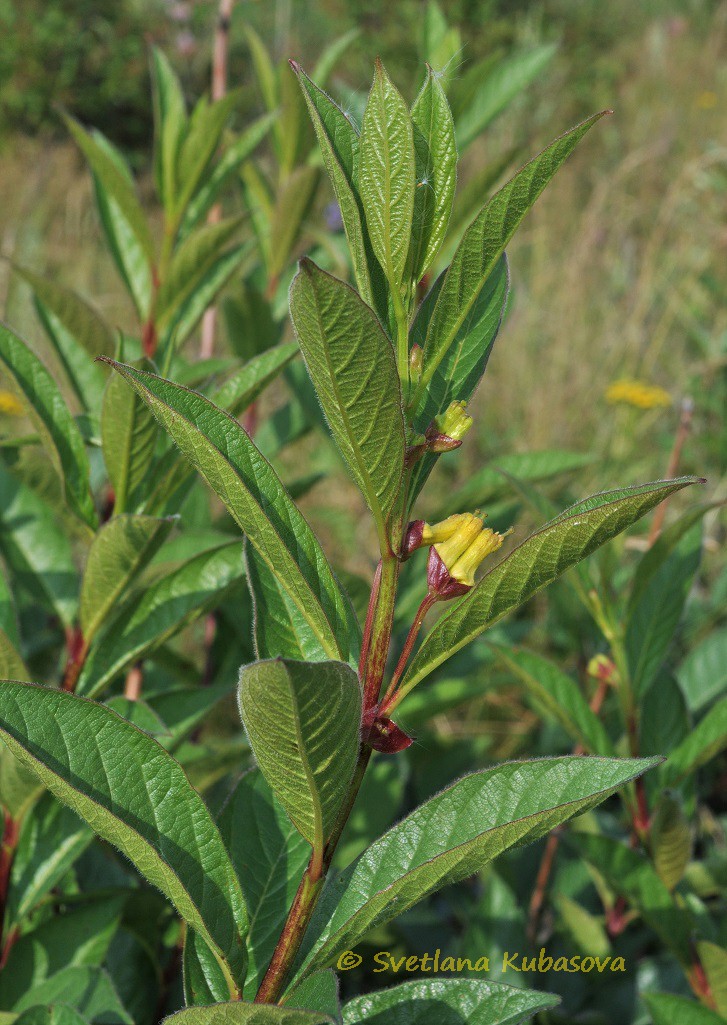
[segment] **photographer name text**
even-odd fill
[[[391,972],[395,974],[402,973],[460,973],[464,972],[487,973],[491,971],[491,963],[497,963],[503,975],[509,972],[523,973],[534,972],[538,973],[559,972],[571,973],[610,972],[626,972],[625,958],[621,957],[582,955],[551,957],[543,947],[535,956],[523,955],[519,952],[506,951],[495,959],[485,956],[474,958],[456,958],[448,955],[443,957],[439,948],[432,954],[397,956],[388,951],[379,951],[373,954],[373,973]],[[345,951],[338,957],[337,968],[344,971],[359,967],[363,962],[363,956],[352,951]]]

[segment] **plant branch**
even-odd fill
[[[215,31],[212,66],[211,96],[213,101],[221,100],[227,93],[229,44],[230,26],[234,0],[220,0],[217,23]],[[200,359],[210,358],[214,351],[217,317],[217,308],[211,305],[204,313],[201,330]],[[217,224],[221,220],[222,208],[220,203],[216,203],[210,210],[207,219],[207,224]]]
[[[410,628],[398,662],[382,703],[381,714],[389,714],[397,704],[396,689],[412,651],[417,637],[426,616],[429,611],[438,600],[438,596],[429,591],[421,603]]]
[[[2,839],[2,843],[0,847],[0,940],[2,940],[10,878],[15,851],[19,837],[19,824],[5,809]],[[0,969],[4,965],[15,937],[13,932],[5,940],[0,953]]]
[[[666,472],[666,479],[677,477],[683,447],[691,430],[694,408],[694,401],[686,396],[681,402],[680,418]],[[668,500],[664,499],[655,509],[648,538],[648,547],[652,546],[658,538],[663,527]]]

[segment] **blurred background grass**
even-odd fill
[[[475,59],[544,41],[557,44],[556,55],[540,77],[466,154],[460,190],[479,167],[515,150],[530,155],[585,115],[607,106],[615,112],[592,132],[530,214],[509,250],[513,287],[511,308],[474,407],[476,427],[457,461],[440,460],[440,488],[455,486],[484,461],[503,453],[558,447],[594,454],[593,466],[579,472],[577,491],[664,476],[684,396],[695,400],[694,425],[679,470],[709,476],[713,494],[724,493],[727,329],[725,264],[727,172],[727,4],[700,0],[610,0],[606,4],[593,0],[443,0],[447,20],[461,27],[463,46],[449,70],[459,78]],[[60,280],[89,298],[113,324],[128,324],[131,315],[100,240],[89,177],[75,149],[67,141],[54,108],[59,104],[107,134],[131,155],[148,197],[151,130],[147,46],[153,40],[169,52],[191,98],[206,90],[217,4],[130,0],[0,0],[0,28],[4,41],[0,70],[0,171],[5,191],[0,213],[1,254]],[[367,86],[374,56],[380,54],[408,98],[417,90],[422,71],[417,53],[422,7],[418,0],[359,4],[337,0],[310,2],[239,0],[234,10],[231,38],[230,85],[243,86],[238,125],[258,114],[262,106],[242,30],[251,23],[278,57],[294,55],[311,68],[326,43],[352,27],[362,31],[334,73],[329,89],[337,98]],[[336,547],[368,546],[354,489],[323,485],[305,503]],[[0,297],[7,321],[39,345],[41,336],[25,290],[4,261],[0,266]],[[669,402],[651,409],[606,401],[607,387],[622,378],[636,378],[667,391]],[[313,461],[330,459],[310,437],[298,444]],[[311,223],[324,220],[321,207],[311,213]],[[294,446],[290,460],[304,457]]]

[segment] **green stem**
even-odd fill
[[[322,859],[314,852],[302,879],[269,965],[255,998],[256,1003],[276,1003],[280,997],[314,911],[337,846],[354,805],[373,750],[368,745],[361,745],[355,772],[336,822],[324,848]],[[363,709],[368,709],[377,703],[384,675],[391,638],[400,560],[390,551],[382,555],[382,559],[374,581],[371,605],[372,617],[367,630],[366,664],[361,675],[364,690]],[[392,539],[398,548],[401,540],[401,522],[403,515],[397,514]],[[402,487],[401,509],[405,508],[407,487]]]
[[[402,392],[405,403],[409,392],[409,326],[408,317],[400,296],[395,288],[392,288],[391,294],[393,310],[396,324],[397,341],[396,345],[398,369],[402,385]]]
[[[369,652],[364,677],[363,709],[367,710],[377,703],[385,671],[392,631],[396,593],[400,564],[396,556],[388,555],[383,559],[378,601],[374,615]]]

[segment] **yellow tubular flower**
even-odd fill
[[[432,525],[424,523],[421,540],[421,545],[437,545],[448,540],[467,525],[470,521],[476,518],[473,514],[466,513],[452,515],[444,520]]]
[[[475,582],[474,573],[485,558],[499,549],[505,537],[489,528],[484,528],[450,569],[452,578],[468,587],[472,587]]]
[[[444,600],[463,594],[474,585],[474,574],[483,560],[501,547],[504,536],[484,526],[484,518],[478,513],[455,514],[435,525],[422,524],[419,544],[431,544],[427,576],[430,595],[436,595],[438,600]]]

